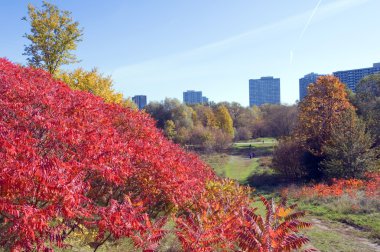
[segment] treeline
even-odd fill
[[[297,117],[297,106],[271,105],[266,105],[259,107],[244,107],[238,103],[234,102],[230,103],[226,102],[215,104],[208,104],[186,105],[175,99],[168,98],[161,102],[152,102],[147,105],[145,109],[157,122],[157,127],[161,128],[167,137],[177,143],[205,150],[220,150],[228,147],[232,141],[247,140],[256,137],[280,137],[289,135],[294,127]]]
[[[340,82],[338,78],[331,76],[320,77],[315,84],[311,84],[308,89],[308,94],[299,105],[299,112],[295,127],[290,136],[282,138],[274,153],[273,162],[274,168],[288,178],[326,179],[333,178],[362,178],[367,176],[369,172],[378,172],[380,167],[379,159],[380,133],[380,74],[365,77],[358,85],[355,94],[346,89],[345,85]]]

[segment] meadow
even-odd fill
[[[315,248],[321,251],[380,251],[380,201],[378,197],[368,197],[363,190],[354,191],[350,194],[342,193],[336,196],[324,196],[312,194],[317,189],[305,184],[290,182],[284,179],[271,168],[271,154],[277,142],[274,138],[261,138],[248,141],[234,143],[231,148],[223,153],[203,155],[203,160],[212,166],[216,173],[220,176],[233,179],[244,185],[250,185],[255,189],[254,194],[277,199],[285,195],[290,203],[297,203],[298,209],[308,212],[305,219],[313,224],[312,228],[305,232],[312,242],[307,248]],[[254,158],[249,158],[250,148],[256,154]],[[254,206],[262,209],[263,205],[258,201]],[[325,186],[329,190],[338,190],[339,188]],[[373,188],[372,192],[378,193],[378,188]],[[305,192],[303,196],[299,194]]]

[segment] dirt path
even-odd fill
[[[309,221],[313,224],[313,228],[309,231],[307,233],[311,240],[313,247],[319,249],[320,251],[339,252],[337,251],[346,252],[380,252],[380,245],[366,238],[364,232],[351,226],[342,223],[336,222],[332,222],[314,217],[312,217]]]

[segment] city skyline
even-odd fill
[[[291,104],[299,99],[298,82],[300,77],[309,72],[330,73],[343,69],[356,69],[379,61],[380,53],[377,49],[380,42],[380,35],[373,31],[377,30],[380,19],[376,10],[380,9],[380,2],[373,0],[318,0],[286,2],[270,1],[263,2],[243,0],[219,3],[212,1],[173,2],[168,0],[158,2],[138,1],[115,1],[110,4],[95,0],[91,5],[81,2],[67,2],[52,0],[60,9],[71,11],[73,19],[78,21],[84,29],[84,37],[75,53],[82,62],[64,68],[71,69],[82,67],[87,70],[97,67],[104,75],[112,75],[115,90],[123,93],[126,98],[138,93],[146,94],[152,100],[162,101],[167,97],[174,97],[181,100],[182,90],[192,89],[201,90],[208,94],[208,98],[216,102],[227,101],[236,101],[247,107],[249,96],[246,85],[248,79],[271,75],[281,77],[281,103]],[[3,35],[0,39],[0,57],[6,57],[14,62],[26,64],[26,57],[22,55],[24,45],[28,41],[21,36],[28,32],[30,28],[27,23],[20,20],[27,12],[28,1],[40,8],[42,1],[32,0],[4,1],[0,3],[0,22],[2,26]],[[97,19],[96,16],[102,16],[102,20]]]
[[[379,73],[380,71],[380,63],[378,62],[372,64],[372,67],[365,67],[353,69],[335,71],[331,73],[327,74],[321,74],[312,72],[303,76],[299,80],[299,102],[307,95],[307,88],[310,84],[315,83],[318,77],[328,75],[333,75],[339,78],[341,82],[345,84],[349,88],[354,91],[354,88],[362,78],[366,77],[370,74]],[[209,102],[208,98],[202,95],[202,91],[187,90],[183,92],[183,98],[182,102],[186,104],[195,104],[202,103],[204,104]],[[274,79],[271,75],[268,77],[262,77],[259,79],[249,79],[249,85],[250,85],[251,81],[256,80]],[[186,93],[195,93],[189,96],[193,96],[195,97],[186,98]],[[344,80],[346,74],[346,79],[351,80],[352,78],[352,81],[348,83]],[[251,94],[250,99],[249,106],[256,105],[251,102]],[[186,99],[192,100],[192,102],[186,102]],[[136,96],[132,97],[132,99],[135,103],[134,99]],[[251,87],[249,86],[249,90],[251,93]],[[280,81],[281,78],[275,78]],[[237,102],[236,100],[231,102]],[[138,96],[143,96],[142,94]],[[278,104],[277,102],[273,104]]]

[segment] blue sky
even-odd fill
[[[82,67],[89,70],[94,67],[98,67],[100,71],[113,77],[115,89],[123,93],[127,97],[139,94],[147,95],[149,101],[162,100],[166,97],[174,97],[182,100],[182,92],[189,89],[200,90],[213,101],[235,101],[248,106],[248,79],[264,76],[281,77],[281,102],[289,104],[294,103],[298,98],[298,79],[307,73],[315,72],[324,74],[339,70],[372,66],[373,62],[380,62],[379,0],[294,0],[290,1],[276,0],[193,0],[189,1],[173,0],[93,1],[59,0],[52,2],[62,9],[71,11],[73,17],[84,29],[83,41],[79,45],[76,54],[83,61],[67,68]],[[26,7],[28,2],[40,7],[42,1],[2,0],[0,4],[0,57],[5,57],[15,62],[26,63],[22,45],[29,42],[21,36],[29,30],[28,24],[20,19],[28,13]]]

